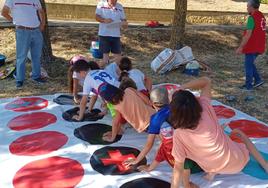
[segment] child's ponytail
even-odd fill
[[[120,78],[119,76],[119,80],[120,82],[123,78],[124,77],[128,77],[129,75],[128,70],[129,72],[132,68],[132,65],[131,60],[127,57],[122,57],[119,64],[119,68],[121,71]]]
[[[129,73],[125,70],[123,71],[122,71],[120,75],[118,80],[121,82],[123,79],[127,77],[128,78],[129,77]]]

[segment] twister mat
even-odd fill
[[[136,167],[130,168],[126,168],[121,162],[130,157],[134,157],[138,155],[146,141],[146,133],[139,134],[129,127],[125,129],[125,133],[122,137],[118,137],[115,142],[111,144],[103,142],[100,137],[102,132],[110,130],[111,120],[111,116],[107,115],[100,119],[91,119],[92,121],[77,122],[67,121],[63,118],[63,113],[76,107],[69,102],[67,105],[61,105],[53,102],[60,94],[46,96],[4,99],[0,99],[0,188],[68,188],[66,187],[89,188],[165,188],[170,186],[169,182],[171,178],[172,170],[166,162],[161,163],[157,169],[149,173],[143,173],[137,172]],[[225,130],[228,135],[232,129],[238,128],[244,131],[251,139],[266,159],[268,160],[268,128],[266,124],[250,116],[216,101],[213,101],[213,105],[221,124],[229,123]],[[207,181],[202,178],[202,173],[192,175],[190,179],[201,187],[210,188],[246,188],[244,187],[264,188],[268,188],[268,177],[254,159],[251,159],[247,166],[241,173],[234,175],[218,175],[212,183]],[[141,164],[151,163],[154,157],[158,147],[157,143]],[[178,86],[171,84],[161,84],[170,91],[176,89]],[[232,139],[239,143],[239,138],[232,137]],[[100,108],[99,100],[95,108]]]

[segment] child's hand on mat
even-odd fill
[[[123,163],[126,167],[130,167],[130,166],[138,164],[137,163],[137,162],[135,158],[128,158],[128,159],[123,162]]]
[[[142,165],[137,168],[140,172],[150,172],[151,171],[149,167],[151,166],[149,165]]]
[[[109,131],[105,133],[104,132],[103,137],[109,136],[112,136],[112,131]]]
[[[75,115],[71,118],[77,120],[77,121],[81,121],[83,119],[78,116],[80,115]]]
[[[109,142],[113,142],[114,140],[112,137],[112,131],[111,131],[104,133],[102,138],[103,140],[104,141]]]
[[[106,24],[113,22],[113,20],[111,19],[104,19],[104,23],[108,23]]]
[[[113,142],[114,140],[112,137],[112,135],[106,135],[108,136],[103,136],[103,141],[109,142]]]
[[[76,104],[80,104],[80,99],[76,97],[74,97],[74,103]]]

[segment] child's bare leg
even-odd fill
[[[218,173],[209,172],[207,173],[202,177],[205,179],[209,181],[213,181],[213,180],[217,174]]]
[[[257,150],[255,146],[247,136],[241,131],[237,129],[236,129],[231,132],[235,134],[243,141],[243,142],[246,146],[250,153],[256,160],[264,169],[266,172],[267,174],[268,172],[268,165],[267,161],[263,158],[259,151]]]

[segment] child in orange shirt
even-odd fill
[[[192,81],[181,86],[182,90],[175,92],[170,105],[171,114],[170,119],[171,123],[174,128],[172,156],[173,154],[175,161],[171,186],[172,188],[176,188],[178,187],[183,176],[183,165],[186,158],[190,159],[196,162],[207,174],[205,178],[209,180],[212,180],[216,174],[234,174],[240,172],[245,167],[249,160],[249,152],[256,159],[266,172],[268,172],[268,164],[245,134],[239,130],[233,130],[232,134],[237,134],[244,143],[236,143],[229,138],[219,124],[214,110],[210,103],[211,103],[211,82],[208,78],[204,77],[200,79]],[[197,98],[190,92],[183,89],[201,89],[201,97]],[[192,187],[197,186],[192,183]]]
[[[110,142],[114,141],[116,135],[120,132],[122,124],[121,123],[122,117],[138,132],[144,132],[149,125],[151,115],[155,113],[155,111],[152,107],[152,105],[148,98],[144,95],[136,90],[132,88],[126,88],[123,92],[123,90],[109,84],[103,84],[99,89],[99,93],[102,98],[108,103],[112,104],[115,111],[115,115],[112,121],[112,132],[109,132],[103,135],[103,140]]]

